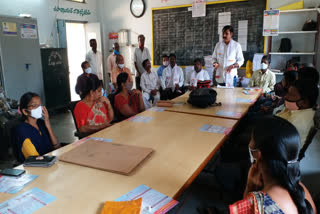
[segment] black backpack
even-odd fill
[[[194,106],[202,108],[205,108],[212,105],[216,103],[217,92],[211,88],[200,88],[191,92],[189,96],[188,103],[189,103]]]
[[[292,47],[291,40],[288,38],[282,38],[281,41],[280,45],[279,52],[290,52]]]

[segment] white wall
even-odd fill
[[[49,44],[50,46],[57,47],[56,33],[56,19],[61,19],[81,21],[85,21],[96,22],[98,21],[96,9],[96,4],[97,0],[88,0],[88,3],[84,4],[78,3],[62,0],[1,0],[0,9],[0,15],[17,16],[21,13],[31,14],[33,18],[37,18],[40,44]],[[81,16],[77,14],[71,14],[56,12],[53,10],[55,6],[58,6],[64,8],[69,8],[86,9],[90,10],[91,14],[87,16]],[[51,36],[52,31],[53,35]]]

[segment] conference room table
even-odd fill
[[[259,88],[246,89],[237,87],[238,88],[213,88],[217,93],[217,103],[221,102],[221,106],[211,106],[207,108],[201,108],[195,107],[188,103],[187,101],[189,97],[190,91],[189,91],[182,95],[172,100],[172,101],[176,102],[173,107],[167,107],[166,110],[167,111],[200,115],[214,117],[233,119],[239,120],[247,113],[249,109],[254,103],[258,99],[262,92],[263,91]]]
[[[220,133],[213,133],[199,130],[205,125],[213,125],[228,128],[229,132],[238,121],[228,119],[188,114],[182,114],[166,111],[159,112],[152,109],[138,114],[138,116],[148,117],[152,120],[148,122],[135,122],[127,120],[121,122],[92,135],[92,137],[111,139],[115,143],[153,148],[154,152],[145,160],[128,176],[77,165],[60,161],[48,168],[28,167],[24,167],[27,174],[39,175],[39,177],[29,184],[22,190],[16,194],[0,193],[0,203],[19,195],[36,187],[48,193],[56,198],[56,200],[41,208],[34,213],[56,214],[57,213],[100,213],[106,201],[112,201],[143,184],[148,186],[170,197],[177,199],[181,194],[192,182],[222,145],[228,136],[228,132]],[[81,141],[68,145],[49,154],[58,156],[73,149],[80,145]],[[17,168],[23,168],[22,165]]]

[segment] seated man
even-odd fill
[[[318,88],[316,84],[312,84],[310,80],[306,79],[296,80],[296,83],[289,88],[288,92],[285,97],[285,110],[284,110],[276,115],[287,120],[293,124],[297,129],[299,133],[301,139],[301,143],[304,144],[307,137],[310,129],[313,125],[313,119],[315,112],[313,108],[316,104],[318,96]]]
[[[197,85],[199,81],[201,81],[210,80],[210,79],[209,75],[207,71],[202,69],[202,67],[201,58],[200,60],[199,58],[194,60],[194,72],[193,70],[190,74],[190,78],[185,78],[190,80],[185,82],[185,86],[189,86],[189,90],[193,90],[197,88]]]
[[[169,59],[167,55],[163,55],[162,57],[162,61],[163,65],[161,65],[157,70],[157,72],[159,79],[162,75],[163,71],[169,64]]]
[[[249,82],[249,87],[258,87],[262,88],[264,94],[274,90],[274,86],[276,83],[276,81],[275,74],[267,68],[269,68],[269,61],[268,56],[263,56],[262,60],[261,61],[261,69],[254,72]]]
[[[115,89],[117,89],[117,76],[121,73],[126,72],[124,73],[128,73],[129,82],[132,84],[133,84],[133,79],[130,70],[126,67],[124,65],[124,60],[123,56],[119,54],[119,55],[116,56],[116,62],[117,66],[113,69],[111,77],[112,77],[112,82],[114,86]]]
[[[159,86],[160,88],[159,79],[157,73],[151,71],[151,64],[148,58],[142,62],[144,68],[146,72],[143,73],[141,77],[140,85],[143,93],[143,98],[145,109],[151,108],[152,106],[150,102],[151,100],[154,106],[160,99]]]
[[[161,99],[165,100],[169,99],[173,99],[183,94],[182,92],[182,88],[184,81],[184,75],[182,70],[176,63],[176,55],[174,54],[170,54],[169,59],[170,65],[164,70],[161,79],[160,77],[161,84],[163,91],[161,95]]]

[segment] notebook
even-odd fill
[[[101,141],[94,140],[90,140],[76,147],[70,151],[63,154],[59,157],[59,160],[62,161],[79,165],[93,168],[121,174],[128,175],[144,160],[153,152],[154,149],[135,146],[126,145],[114,143],[108,143]]]

